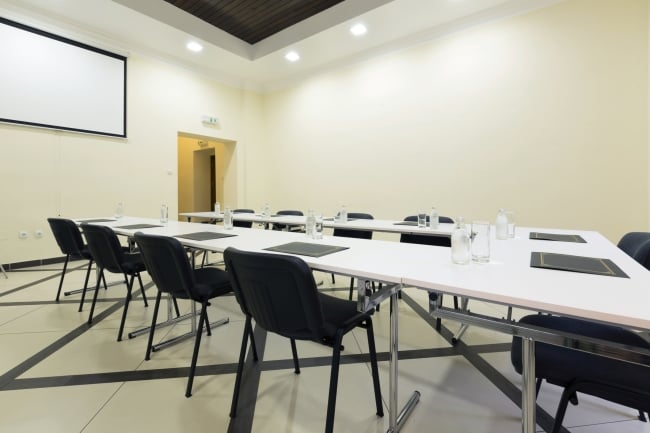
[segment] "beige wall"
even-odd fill
[[[317,77],[264,98],[268,137],[263,156],[268,162],[273,189],[258,190],[255,204],[268,200],[274,209],[315,207],[328,214],[344,203],[351,210],[368,211],[381,218],[401,218],[421,208],[436,205],[444,215],[493,220],[499,207],[515,210],[520,225],[595,229],[616,241],[626,231],[648,229],[648,17],[647,0],[572,0],[528,14],[504,19]]]
[[[648,0],[570,0],[545,9],[493,22],[308,79],[281,91],[263,95],[223,85],[208,77],[132,52],[128,67],[128,140],[58,132],[0,124],[0,180],[2,187],[2,211],[0,215],[0,262],[7,263],[57,256],[58,251],[45,221],[48,216],[84,217],[111,215],[115,201],[124,201],[127,214],[157,217],[160,203],[169,203],[171,216],[177,214],[178,133],[226,140],[234,169],[226,172],[224,205],[259,208],[267,200],[273,209],[313,207],[329,214],[342,204],[386,218],[400,218],[422,207],[436,205],[444,215],[493,219],[499,206],[514,210],[521,225],[598,229],[615,242],[625,231],[650,229],[648,42]],[[200,121],[204,113],[219,116],[220,128],[206,127]],[[19,230],[29,231],[29,239],[18,240]],[[44,239],[33,239],[37,228],[45,231]]]

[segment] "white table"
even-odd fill
[[[448,248],[327,236],[318,241],[308,240],[304,234],[237,228],[226,230],[218,226],[170,221],[166,226],[142,230],[151,234],[174,235],[202,231],[227,232],[238,236],[206,241],[196,241],[178,238],[185,246],[221,252],[230,246],[249,251],[259,251],[288,242],[300,241],[345,246],[350,249],[318,258],[300,256],[308,265],[316,270],[353,276],[358,279],[359,311],[367,311],[388,297],[391,303],[390,335],[389,432],[397,432],[420,396],[415,392],[400,414],[397,409],[398,313],[397,291],[404,285],[442,293],[527,309],[597,321],[650,332],[650,273],[597,232],[534,229],[543,232],[579,234],[586,240],[586,244],[533,240],[528,239],[529,229],[518,228],[516,238],[502,241],[491,239],[491,261],[486,264],[453,265]],[[534,347],[535,340],[561,345],[563,340],[573,344],[571,339],[548,330],[543,332],[500,319],[474,315],[432,305],[433,315],[522,336],[523,346],[522,432],[535,432]],[[612,259],[630,278],[622,278],[531,268],[529,254],[533,251],[551,252]],[[608,347],[610,356],[647,361],[650,351],[635,352],[611,343],[588,340],[592,348]],[[157,220],[124,218],[116,222],[105,223],[121,234],[132,235],[137,231],[117,228],[124,225],[146,222],[156,224]],[[384,281],[384,289],[371,296],[366,290],[365,281]],[[612,293],[616,294],[618,302],[612,302]]]

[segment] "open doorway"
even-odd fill
[[[198,136],[193,134],[179,133],[178,138],[178,212],[201,212],[213,210],[214,201],[219,201],[223,206],[236,204],[236,165],[234,161],[234,142],[211,137]]]

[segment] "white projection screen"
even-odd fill
[[[120,137],[126,137],[126,57],[71,40],[0,17],[0,122]]]

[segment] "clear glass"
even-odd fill
[[[215,202],[214,205],[214,210],[215,216],[220,216],[221,212],[221,207],[219,202]]]
[[[263,216],[267,217],[270,216],[270,207],[269,203],[265,203],[263,207],[262,213],[262,217]]]
[[[508,239],[508,220],[505,211],[502,209],[500,209],[497,215],[495,223],[496,239],[503,240]]]
[[[456,264],[468,264],[470,261],[470,237],[465,226],[464,219],[463,217],[458,217],[456,227],[452,233],[451,240],[451,254],[452,262]]]
[[[309,209],[307,213],[305,228],[305,233],[306,237],[312,239],[314,236],[315,218],[314,211],[310,209]]]
[[[160,222],[164,224],[167,224],[168,222],[168,209],[167,205],[163,204],[162,203],[160,210]]]
[[[432,207],[430,212],[429,223],[429,227],[432,229],[437,229],[439,226],[439,215],[436,208]]]
[[[425,228],[426,226],[426,212],[422,209],[423,210],[419,210],[417,214],[417,220],[418,228]]]
[[[486,221],[474,221],[472,224],[471,249],[472,261],[483,263],[489,262],[490,256],[490,223]]]
[[[224,228],[227,230],[233,229],[233,223],[232,212],[230,208],[226,206],[224,213],[224,221],[223,219]]]
[[[348,221],[346,205],[343,205],[339,213],[339,218],[340,222],[344,223]]]
[[[322,214],[316,213],[314,216],[314,222],[313,239],[322,239],[323,235],[323,218]]]
[[[121,201],[116,204],[114,214],[115,218],[117,218],[118,219],[123,217],[124,215],[124,205]]]
[[[507,228],[508,226],[507,234],[508,232],[508,238],[512,238],[511,239],[515,238],[516,225],[515,224],[515,215],[513,211],[506,211],[506,215],[508,220]]]

